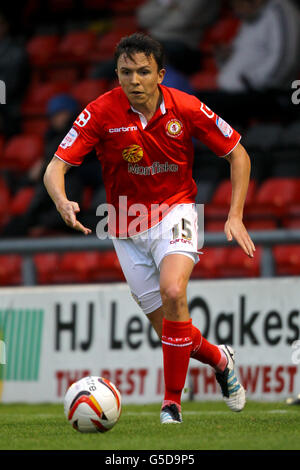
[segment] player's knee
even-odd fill
[[[170,284],[172,285],[161,286],[161,295],[163,303],[170,303],[176,305],[177,305],[184,301],[185,297],[185,288],[183,284],[179,282],[175,283]]]

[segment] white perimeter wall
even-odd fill
[[[132,297],[126,284],[109,284],[111,285],[19,288],[0,289],[0,336],[6,347],[6,365],[1,365],[0,399],[4,402],[61,402],[68,385],[85,375],[104,375],[116,384],[122,394],[124,403],[147,403],[161,401],[163,394],[162,355],[159,341]],[[191,281],[188,288],[188,296],[193,322],[210,342],[232,344],[236,352],[238,374],[247,390],[248,399],[276,401],[300,393],[300,278],[212,281]],[[184,400],[190,398],[193,389],[194,400],[213,400],[221,398],[212,369],[191,359]]]

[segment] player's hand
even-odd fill
[[[87,235],[91,233],[91,229],[88,228],[82,225],[77,219],[76,214],[81,211],[80,210],[78,203],[73,201],[68,201],[68,200],[58,205],[57,209],[64,221],[68,226],[76,230],[80,231],[86,235]]]
[[[243,223],[241,218],[232,216],[231,216],[226,220],[224,231],[229,242],[234,238],[243,250],[245,254],[252,258],[254,258],[255,246],[248,233]]]

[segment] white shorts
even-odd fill
[[[195,204],[181,204],[176,206],[163,218],[161,222],[143,233],[127,239],[113,239],[113,243],[125,277],[130,288],[133,296],[145,314],[151,313],[162,305],[162,301],[160,293],[160,265],[162,260],[165,256],[173,253],[182,254],[191,258],[195,264],[199,261],[197,245],[198,241],[198,230],[197,215]]]

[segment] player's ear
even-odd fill
[[[116,74],[119,81],[118,71],[116,67],[115,72]]]
[[[158,75],[158,82],[159,84],[162,83],[163,80],[166,73],[166,71],[163,67],[163,69],[159,70]]]

